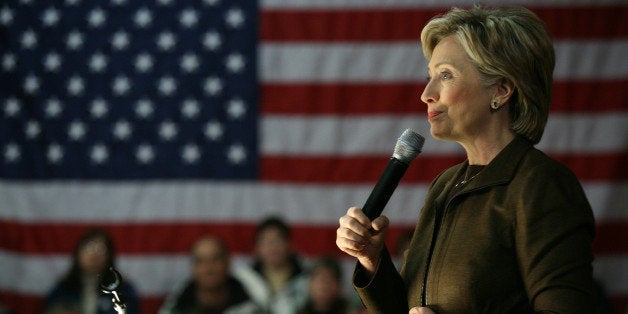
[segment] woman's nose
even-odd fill
[[[438,99],[438,93],[436,89],[435,84],[430,80],[429,80],[423,91],[421,95],[421,101],[427,104],[433,103],[437,101]]]

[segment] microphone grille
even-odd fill
[[[406,129],[401,135],[398,139],[394,149],[393,157],[408,165],[416,158],[421,151],[425,140],[424,137],[410,129]]]

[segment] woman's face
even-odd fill
[[[256,245],[257,254],[264,265],[272,268],[284,266],[288,261],[291,252],[289,240],[285,238],[281,231],[275,228],[267,228],[259,234]]]
[[[490,103],[497,89],[493,86],[484,86],[479,71],[475,68],[470,59],[456,37],[452,35],[442,39],[435,48],[428,66],[430,78],[420,99],[427,104],[428,119],[431,126],[430,132],[433,137],[439,139],[457,141],[470,141],[482,135],[483,127],[490,119]]]
[[[78,261],[81,269],[83,273],[93,275],[98,274],[103,271],[106,267],[109,254],[105,243],[103,239],[95,239],[88,242],[83,246],[79,249],[78,256]]]

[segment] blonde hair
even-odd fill
[[[523,136],[533,143],[538,143],[542,136],[547,120],[551,100],[552,78],[555,61],[554,49],[545,23],[529,10],[522,7],[504,7],[489,9],[475,6],[470,9],[453,8],[443,16],[435,17],[426,24],[421,33],[422,50],[427,60],[431,59],[432,53],[437,44],[446,36],[455,35],[476,67],[482,75],[487,86],[506,81],[512,83],[514,90],[508,103],[511,128],[515,133]]]

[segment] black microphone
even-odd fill
[[[408,167],[415,157],[420,153],[425,140],[422,136],[407,128],[396,142],[394,152],[382,174],[372,191],[362,209],[362,210],[370,220],[377,218],[382,212]]]

